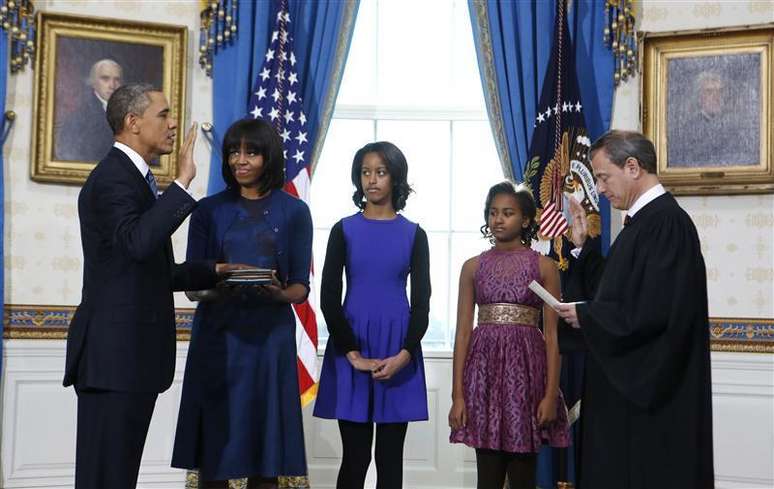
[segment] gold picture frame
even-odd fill
[[[159,24],[39,12],[37,16],[37,56],[35,66],[36,75],[34,92],[31,178],[36,181],[72,184],[82,184],[96,164],[107,152],[112,144],[112,134],[104,114],[106,101],[113,89],[125,83],[138,82],[149,83],[162,89],[168,100],[179,129],[174,151],[150,163],[159,186],[163,189],[174,180],[177,172],[177,156],[181,143],[185,111],[188,32],[186,26]]]
[[[640,34],[641,70],[641,115],[643,131],[656,145],[659,180],[675,194],[690,195],[765,193],[774,192],[774,126],[771,122],[774,72],[774,24],[720,29]]]

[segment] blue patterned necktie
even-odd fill
[[[153,194],[154,198],[158,198],[158,188],[157,183],[152,173],[149,169],[145,177],[146,180]]]

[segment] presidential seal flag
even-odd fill
[[[591,142],[587,134],[583,102],[581,98],[575,64],[575,54],[567,25],[566,0],[558,0],[551,57],[543,84],[530,147],[530,157],[524,169],[524,179],[531,189],[538,206],[537,218],[539,223],[538,242],[532,247],[556,260],[562,281],[563,300],[580,300],[589,298],[574,298],[567,288],[566,276],[574,261],[572,257],[570,198],[576,199],[585,209],[589,224],[589,237],[596,238],[601,234],[600,204],[589,157]],[[562,368],[560,384],[568,408],[582,424],[582,409],[579,403],[584,369],[585,347],[569,348],[565,340],[566,329],[559,326],[559,345],[562,356]],[[566,449],[544,449],[539,456],[549,461],[539,463],[538,485],[554,487],[559,486],[558,481],[573,481],[578,473],[576,442]],[[571,431],[573,439],[577,440],[579,425],[575,424]],[[583,346],[582,333],[578,333],[581,337],[575,342]]]
[[[307,120],[301,95],[301,87],[295,67],[297,62],[293,48],[293,39],[289,28],[291,21],[286,2],[279,2],[269,46],[249,99],[247,117],[262,118],[270,122],[282,139],[285,159],[285,190],[310,205],[310,165],[312,149],[308,140]],[[304,406],[315,398],[317,390],[317,350],[318,340],[315,310],[310,301],[315,296],[311,291],[306,302],[293,305],[296,321],[297,363],[301,401]]]
[[[569,264],[569,252],[573,248],[569,239],[570,227],[569,198],[574,197],[585,208],[589,221],[589,237],[599,236],[601,229],[598,195],[588,153],[591,143],[587,135],[582,102],[575,68],[575,59],[566,19],[565,1],[558,1],[552,54],[542,88],[538,110],[534,123],[535,128],[530,145],[530,157],[524,169],[524,180],[529,186],[538,205],[539,240],[535,248],[557,260],[560,271],[567,271]]]

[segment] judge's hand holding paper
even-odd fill
[[[574,328],[580,328],[580,324],[578,318],[576,310],[576,306],[577,302],[571,303],[559,303],[556,309],[560,317]]]
[[[529,285],[529,288],[545,302],[545,303],[558,312],[559,316],[563,318],[567,322],[574,328],[580,328],[575,309],[575,307],[578,302],[566,303],[561,302],[551,294],[536,281],[532,281]]]

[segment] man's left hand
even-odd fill
[[[560,303],[557,307],[557,311],[560,317],[574,328],[581,328],[579,322],[576,309],[576,304]]]

